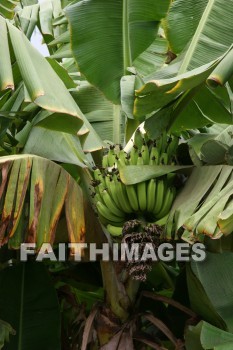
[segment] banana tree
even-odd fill
[[[196,228],[203,217],[208,221],[213,209],[216,220],[212,222],[214,228],[219,221],[223,224],[231,221],[230,205],[231,167],[193,169],[193,163],[180,164],[177,150],[180,132],[185,139],[190,135],[186,130],[200,128],[217,122],[228,124],[232,123],[231,96],[231,73],[232,39],[231,2],[221,1],[201,2],[200,7],[193,1],[147,1],[142,4],[138,1],[87,1],[61,2],[57,0],[38,4],[34,1],[24,1],[17,7],[13,23],[1,17],[0,66],[1,95],[0,102],[2,151],[1,172],[1,244],[17,250],[20,244],[26,242],[36,243],[38,249],[43,243],[82,242],[124,241],[130,244],[136,238],[141,245],[150,238],[154,245],[165,239],[184,239],[192,244],[190,236],[198,240],[206,239],[205,227],[200,233]],[[138,300],[142,280],[149,279],[145,287],[152,290],[161,288],[159,280],[168,289],[173,289],[177,268],[157,263],[148,276],[150,262],[139,266],[143,273],[138,273],[134,265],[122,266],[111,261],[101,263],[105,299],[96,297],[99,303],[91,310],[88,318],[81,318],[83,337],[72,344],[75,349],[78,344],[84,349],[88,346],[109,349],[125,347],[142,349],[145,343],[148,348],[182,348],[184,344],[178,338],[184,337],[169,324],[170,310],[164,304],[170,304],[195,319],[196,314],[176,301],[166,297],[144,292]],[[187,271],[190,306],[208,322],[229,331],[230,319],[216,307],[212,296],[208,302],[213,313],[202,312],[192,293],[195,287],[207,299],[209,295],[209,286],[193,264]],[[27,320],[23,306],[19,303],[20,318],[12,326],[20,328],[11,348],[30,347],[27,335]],[[36,25],[39,29],[51,55],[46,60],[28,42]],[[200,165],[213,163],[203,142],[201,161],[195,148],[190,148],[190,158]],[[16,273],[22,299],[28,286],[25,279],[29,273],[26,266]],[[185,216],[180,208],[194,184],[192,206],[185,206]],[[231,144],[220,145],[223,150],[218,164],[225,163]],[[53,327],[54,343],[47,346],[59,348],[59,337],[55,336],[59,326],[58,321]],[[217,237],[208,235],[208,248],[213,247],[212,238],[220,238],[219,232]],[[146,132],[134,131],[143,120]],[[145,301],[150,298],[160,305],[160,310]],[[125,149],[113,144],[131,140]],[[186,223],[194,216],[195,231]],[[224,88],[212,90],[216,85],[229,81]],[[53,298],[54,312],[51,316],[56,318],[57,304]],[[213,136],[206,132],[205,139],[212,140]],[[80,297],[80,291],[74,286],[72,290]],[[184,177],[190,178],[182,190]],[[5,156],[13,153],[24,153],[19,156]],[[30,340],[35,348],[36,335]],[[222,16],[216,21],[216,14],[219,10]],[[231,300],[227,299],[226,308],[231,306]],[[9,320],[17,319],[13,312]],[[211,190],[212,196],[204,197]],[[146,313],[144,308],[156,314]],[[109,149],[103,154],[101,148]],[[61,286],[63,294],[66,285]],[[216,30],[211,29],[216,22]],[[219,187],[220,195],[215,195]],[[221,247],[225,246],[221,237]],[[204,172],[206,181],[201,178]],[[179,16],[179,25],[175,19]],[[220,230],[221,235],[227,234]]]

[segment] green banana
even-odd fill
[[[169,164],[171,162],[173,157],[175,156],[179,143],[179,137],[175,136],[171,136],[171,140],[168,145],[166,153],[167,153],[168,157]]]
[[[158,165],[160,162],[160,155],[158,149],[155,145],[153,145],[150,152],[150,157],[149,164],[152,165]]]
[[[131,207],[132,207],[133,211],[137,212],[139,209],[138,199],[136,190],[134,185],[127,185],[126,188],[126,190],[129,202]]]
[[[112,226],[114,225],[108,224],[107,227],[107,229],[110,234],[111,235],[117,237],[117,236],[121,236],[122,234],[122,227]]]
[[[158,214],[156,214],[156,217],[159,219],[163,218],[165,216],[169,213],[171,207],[175,196],[175,188],[173,187],[168,187],[164,199],[163,205],[162,208]]]
[[[123,212],[127,213],[131,213],[132,211],[132,209],[129,202],[126,191],[125,186],[124,188],[119,178],[117,182],[116,181],[116,186],[118,197],[119,205]]]
[[[125,153],[123,149],[121,149],[117,155],[116,160],[117,160],[117,164],[126,165],[126,151]]]
[[[163,205],[164,197],[165,190],[164,181],[163,179],[157,179],[156,195],[155,200],[155,205],[153,211],[153,212],[155,215],[156,216],[161,210]]]
[[[132,150],[131,148],[130,157],[130,165],[135,165],[137,164],[138,154],[138,148],[135,146],[133,146]]]
[[[150,179],[147,188],[147,210],[149,213],[153,212],[154,207],[155,205],[156,187],[156,183],[155,179]]]
[[[96,181],[100,181],[100,183],[102,183],[105,187],[106,185],[105,180],[105,176],[102,174],[100,169],[98,168],[94,168],[93,173],[94,178]]]
[[[138,199],[139,207],[141,211],[145,211],[147,207],[147,198],[146,183],[147,182],[143,181],[137,184],[137,195]],[[140,154],[139,152],[138,162],[137,160],[137,165],[143,165],[144,163],[141,152]]]
[[[110,211],[115,215],[120,217],[124,216],[124,213],[119,209],[118,208],[115,204],[115,203],[112,198],[109,194],[107,190],[104,190],[102,193],[102,197],[105,204]]]
[[[102,183],[100,183],[96,188],[96,192],[100,194],[101,197],[103,191],[106,189],[106,185],[105,185]]]
[[[141,150],[143,161],[144,164],[147,165],[149,164],[150,156],[148,145],[145,143],[144,143],[141,148]]]
[[[169,214],[168,212],[165,216],[156,221],[155,220],[155,224],[160,225],[158,226],[162,226],[166,225],[169,215]]]
[[[114,150],[115,148],[115,146],[110,146],[107,156],[108,156],[108,161],[109,167],[111,167],[115,165],[116,161],[116,155]]]
[[[117,163],[117,167],[118,169],[126,166],[124,159],[123,161],[122,158],[120,158],[118,159],[116,165]]]
[[[146,182],[144,181],[137,184],[137,193],[139,205],[140,210],[142,211],[146,211],[147,205],[147,195]]]
[[[102,167],[104,168],[108,168],[109,166],[108,160],[108,156],[106,153],[102,158]]]
[[[124,223],[125,219],[119,222],[114,222],[108,219],[107,219],[104,217],[98,212],[98,217],[100,221],[103,225],[107,227],[108,223],[109,224],[116,227],[121,227],[121,229]]]
[[[102,198],[100,194],[99,193],[95,193],[95,196],[93,198],[95,203],[99,202],[97,201],[104,203]]]
[[[113,177],[109,174],[108,173],[105,177],[105,181],[106,187],[109,191],[109,192],[111,196],[111,189],[110,189],[112,181],[113,181],[112,178]]]
[[[166,152],[167,146],[167,133],[165,130],[162,134],[162,149],[163,153]]]
[[[163,144],[162,135],[160,135],[156,140],[156,147],[158,151],[159,154],[162,154],[163,152]]]
[[[112,181],[109,182],[109,191],[111,195],[112,199],[115,203],[118,208],[119,209],[121,210],[122,209],[119,203],[118,193],[116,183],[118,180],[117,181],[117,176],[115,173],[112,178]]]
[[[123,222],[124,220],[124,216],[117,216],[112,213],[107,206],[102,203],[103,202],[98,201],[96,204],[97,209],[101,216],[102,216],[106,219],[113,222]]]
[[[169,164],[168,163],[168,157],[167,153],[162,153],[160,159],[160,164],[165,165]]]
[[[137,147],[138,149],[142,149],[141,148],[143,144],[144,139],[142,134],[140,130],[140,128],[137,128],[134,135],[134,143]]]
[[[142,154],[143,153],[139,152],[137,161],[137,165],[144,165],[143,156],[142,158]]]
[[[155,157],[151,157],[149,161],[149,165],[157,165],[156,162],[156,158]]]

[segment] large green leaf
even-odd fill
[[[233,271],[229,268],[233,261],[233,254],[228,252],[220,254],[208,253],[205,262],[191,262],[191,270],[187,272],[188,286],[190,294],[191,292],[190,299],[191,305],[194,311],[195,311],[207,321],[221,328],[232,332],[233,330],[232,310],[233,306]],[[209,303],[216,312],[217,318],[209,313],[207,315],[207,304],[205,308],[202,302],[202,298],[205,294],[208,299]],[[197,290],[197,284],[193,283],[193,278],[190,277],[194,274],[202,289],[202,294],[200,294],[200,288]]]
[[[204,321],[200,321],[196,326],[189,326],[185,334],[185,345],[187,350],[206,350],[210,349],[219,350],[231,350],[233,346],[233,334],[222,330]]]
[[[134,60],[133,65],[142,78],[149,75],[149,74],[154,73],[164,65],[168,57],[168,53],[169,45],[167,41],[163,36],[158,34],[156,38],[152,44]]]
[[[9,22],[4,19],[0,15],[0,28],[1,36],[0,47],[2,52],[0,60],[0,86],[1,90],[18,87],[19,82],[22,79],[24,83],[24,95],[22,101],[33,102],[43,108],[53,112],[68,114],[74,117],[74,123],[76,123],[76,128],[80,128],[83,123],[81,115],[82,114],[63,82],[55,72],[45,58],[33,47],[24,34]],[[3,110],[8,111],[12,110],[13,106],[5,105]],[[11,59],[14,63],[15,58],[17,60],[17,64],[11,65]],[[12,47],[13,53],[10,55],[9,47]],[[17,99],[17,94],[13,96]],[[14,106],[14,111],[16,111],[16,106]]]
[[[197,1],[192,0],[185,1],[181,0],[177,0],[172,3],[168,18],[167,36],[171,39],[171,43],[178,53],[185,45],[185,47],[177,59],[165,68],[150,75],[144,79],[146,84],[137,92],[138,96],[135,103],[135,116],[139,117],[153,112],[169,103],[174,102],[179,96],[178,91],[181,94],[180,99],[176,105],[173,118],[177,119],[173,131],[179,131],[186,128],[186,121],[187,121],[187,128],[197,127],[199,122],[201,126],[207,125],[205,108],[204,110],[192,97],[200,90],[191,86],[186,90],[182,89],[182,77],[185,72],[189,71],[195,80],[194,74],[196,69],[217,59],[226,53],[231,46],[232,42],[233,25],[231,20],[232,14],[232,4],[226,0],[203,1],[200,7]],[[217,66],[217,80],[222,81],[222,74],[225,80],[229,79],[232,69],[230,64],[231,50],[225,58],[229,60],[229,65],[220,63],[220,74]],[[177,90],[166,89],[165,81],[177,77]],[[219,122],[222,114],[216,111],[214,121]],[[190,120],[185,120],[185,115],[194,115]],[[181,112],[180,123],[177,117]],[[213,102],[216,96],[210,96]],[[188,96],[181,95],[187,91]],[[225,112],[225,123],[228,118]],[[200,93],[199,98],[205,96]],[[203,84],[207,77],[202,79]],[[216,78],[214,74],[211,81]],[[205,95],[207,94],[207,90],[205,90]],[[180,81],[180,87],[178,81]]]
[[[70,23],[71,33],[72,49],[80,70],[85,76],[87,80],[104,92],[107,98],[118,105],[120,98],[120,79],[126,72],[127,67],[131,66],[133,61],[152,43],[156,35],[160,21],[166,14],[170,1],[166,0],[158,1],[147,0],[143,2],[139,0],[109,0],[107,3],[103,0],[89,0],[87,1],[80,1],[76,4],[67,8],[66,12]]]
[[[58,77],[44,57],[35,49],[21,32],[8,22],[9,33],[11,38],[11,41],[21,74],[24,81],[28,96],[31,100],[43,108],[47,109],[54,112],[70,114],[80,118],[79,115],[79,110],[66,88],[63,82]]]
[[[4,347],[5,350],[26,350],[33,349],[37,350],[42,349],[61,349],[60,336],[60,311],[56,293],[49,276],[42,263],[24,263],[13,267],[9,267],[0,272],[0,314],[16,331],[16,335],[10,337],[10,341]]]

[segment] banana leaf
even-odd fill
[[[187,350],[193,350],[191,349],[200,350],[206,350],[210,349],[219,350],[231,350],[233,345],[233,337],[232,333],[227,332],[220,329],[204,321],[200,321],[196,326],[189,326],[185,334],[185,345]]]
[[[218,224],[219,216],[223,209],[220,204],[230,196],[231,192],[232,180],[231,176],[233,167],[225,165],[219,165],[217,166],[206,166],[194,168],[184,187],[177,196],[174,202],[169,215],[166,227],[166,232],[167,238],[176,237],[179,231],[184,226],[186,230],[183,235],[182,238],[191,243],[197,239],[204,239],[205,234],[213,238],[220,238],[221,236],[221,232],[218,228]],[[208,221],[216,228],[216,237],[214,236],[214,232],[208,230],[204,230],[200,236],[196,233],[197,225],[203,221],[208,214],[210,214],[212,209],[214,210],[214,217]],[[227,206],[232,201],[230,197]]]
[[[8,19],[12,19],[14,16],[14,11],[15,7],[19,4],[19,0],[14,0],[16,1],[10,0],[0,0],[0,15]]]
[[[231,73],[231,50],[228,52],[232,44],[232,34],[233,28],[230,14],[232,10],[231,4],[225,0],[208,2],[190,0],[186,1],[178,0],[171,4],[168,16],[165,22],[165,32],[170,45],[176,53],[180,53],[177,59],[173,61],[170,65],[144,78],[145,85],[137,92],[134,111],[135,117],[142,117],[146,114],[150,114],[170,103],[174,103],[174,110],[172,118],[176,123],[170,130],[174,132],[179,132],[185,129],[195,128],[199,125],[207,125],[210,123],[205,119],[207,116],[210,122],[221,122],[221,113],[216,112],[214,106],[211,111],[216,113],[213,121],[212,118],[213,112],[206,116],[206,111],[205,104],[201,103],[192,98],[196,93],[200,91],[199,98],[204,97],[203,93],[207,94],[208,90],[204,86],[202,93],[200,89],[191,87],[191,91],[178,89],[175,91],[169,89],[169,83],[166,90],[164,83],[174,78],[181,82],[176,85],[182,84],[182,75],[186,72],[193,72],[193,80],[196,69],[217,59],[227,53],[226,59],[230,63],[221,65],[217,68],[217,80],[220,79],[223,83],[230,79]],[[224,111],[225,119],[224,123],[232,123],[232,117]],[[229,95],[228,100],[230,101],[232,92],[226,86],[224,89]],[[215,80],[215,74],[212,79],[210,75],[210,82]],[[212,96],[212,102],[218,105]],[[224,74],[225,76],[224,80],[220,77]],[[151,89],[147,94],[147,87]],[[191,118],[186,117],[191,114]],[[222,17],[218,17],[221,13]],[[212,106],[211,102],[208,106]]]
[[[119,170],[121,179],[124,184],[129,185],[135,184],[143,181],[150,180],[148,179],[159,177],[168,174],[172,172],[188,172],[192,170],[193,166],[182,166],[176,165],[178,166],[164,165],[142,165],[144,166],[136,165],[128,165],[130,166],[125,166],[120,168]]]
[[[38,4],[34,4],[36,5],[27,6],[18,11],[17,13],[20,24],[20,26],[22,30],[28,39],[30,40],[37,24],[38,22],[39,10],[40,8]]]
[[[95,1],[89,0],[87,1],[80,1],[76,4],[67,8],[66,13],[70,22],[72,50],[80,70],[85,76],[89,82],[100,89],[105,95],[110,100],[115,104],[119,104],[120,98],[120,79],[126,72],[127,67],[132,66],[132,62],[153,42],[156,36],[161,19],[165,16],[169,6],[170,1],[155,1],[147,0],[143,2],[136,0],[131,0],[127,2],[120,0],[106,2],[102,0]]]
[[[179,54],[186,46],[190,41],[195,33],[198,25],[201,19],[203,12],[207,6],[208,0],[175,0],[171,5],[167,16],[165,20],[165,28],[166,36],[169,42],[171,49],[174,53]]]
[[[232,281],[233,277],[232,270],[225,266],[231,266],[233,257],[232,253],[226,252],[220,254],[208,253],[207,254],[206,260],[202,262],[196,262],[192,261],[189,268],[187,270],[187,278],[189,294],[192,309],[196,312],[206,321],[226,331],[232,332],[233,328],[232,315],[233,295],[232,290],[233,283]]]
[[[0,197],[1,212],[0,235],[0,242],[1,246],[7,243],[9,248],[19,249],[21,243],[27,242],[36,243],[38,248],[45,242],[53,244],[56,238],[56,233],[57,225],[64,209],[71,206],[73,210],[66,210],[65,219],[68,224],[68,233],[69,239],[73,242],[81,242],[85,237],[85,222],[84,205],[82,191],[79,186],[70,176],[67,172],[58,165],[46,159],[35,156],[27,155],[21,155],[19,156],[13,156],[1,157],[0,162],[1,174]],[[77,223],[72,221],[72,211],[79,214]],[[73,191],[68,190],[72,187]],[[29,199],[27,193],[29,193]]]
[[[4,321],[0,320],[0,349],[3,349],[5,342],[9,342],[10,335],[15,335],[15,331],[11,326],[10,324]]]
[[[37,350],[42,349],[61,349],[60,328],[61,324],[60,317],[60,310],[55,289],[52,285],[50,278],[43,264],[33,263],[29,262],[6,268],[0,272],[0,282],[1,286],[0,293],[0,314],[16,331],[15,335],[10,336],[9,342],[5,344],[4,349],[9,350],[31,349],[33,348]]]
[[[189,71],[216,59],[222,55],[228,50],[232,43],[233,24],[231,19],[232,17],[232,1],[224,0],[203,1],[202,4],[194,0],[190,1],[179,0],[174,3],[175,10],[171,8],[170,19],[175,20],[175,16],[178,16],[183,11],[182,20],[178,21],[176,17],[176,25],[171,25],[171,31],[173,30],[177,32],[181,30],[180,35],[173,34],[173,44],[175,44],[184,38],[187,42],[186,36],[191,35],[186,33],[193,33],[193,24],[194,28],[198,22],[198,24],[194,33],[190,39],[187,49],[178,73],[179,74]],[[192,11],[199,5],[199,13],[195,15],[196,17],[196,21],[193,19],[189,20],[185,19],[185,13],[189,12],[189,16],[192,17]],[[183,29],[186,24],[185,30]],[[201,13],[201,19],[200,16],[200,11]]]
[[[86,81],[79,81],[79,85],[77,90],[71,92],[74,99],[89,122],[102,140],[106,140],[110,141],[114,143],[121,143],[124,137],[123,133],[124,121],[121,114],[117,113],[117,108],[112,102],[108,101],[100,91]]]

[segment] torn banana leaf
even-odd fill
[[[8,243],[9,248],[19,249],[21,243],[36,243],[38,249],[44,242],[52,244],[57,241],[56,232],[59,220],[65,215],[66,224],[68,232],[69,241],[78,243],[85,240],[85,223],[84,202],[82,190],[73,178],[59,165],[41,157],[29,155],[20,155],[16,156],[9,156],[0,158],[0,246]]]
[[[223,235],[227,235],[233,232],[232,215],[231,215],[233,187],[233,167],[229,166],[206,166],[194,168],[191,175],[187,181],[184,187],[178,195],[175,200],[169,215],[166,227],[166,234],[167,238],[178,238],[182,233],[182,239],[190,243],[197,241],[205,241],[205,235],[214,239],[218,239]]]

